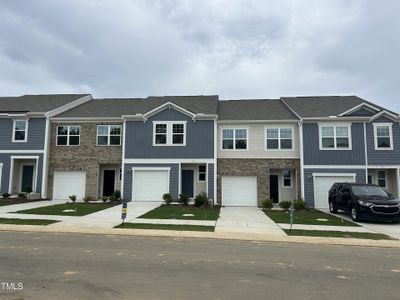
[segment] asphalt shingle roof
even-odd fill
[[[284,104],[280,99],[255,99],[253,100],[231,100],[219,101],[218,114],[218,119],[221,120],[293,120],[297,120],[298,119]]]

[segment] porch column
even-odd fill
[[[396,169],[396,173],[397,189],[397,199],[400,199],[400,169],[398,168]]]

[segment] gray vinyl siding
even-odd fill
[[[317,123],[303,123],[303,136],[304,158],[304,164],[307,165],[365,165],[364,131],[363,123],[353,123],[351,127],[352,143],[352,150],[319,150],[319,128]]]
[[[348,116],[371,116],[375,114],[370,111],[364,108],[361,108],[353,112],[352,113],[347,115]]]
[[[160,159],[171,158],[213,158],[214,154],[214,120],[199,120],[193,121],[190,117],[171,108],[172,109],[166,109],[151,117],[146,122],[140,121],[126,121],[125,158],[132,158],[145,159],[156,158]],[[186,128],[186,146],[153,146],[153,121],[187,121]]]
[[[208,198],[210,199],[214,199],[214,186],[215,182],[214,171],[214,164],[208,164]]]
[[[0,153],[0,163],[2,163],[3,164],[1,172],[1,183],[0,190],[1,194],[4,193],[8,193],[9,191],[10,174],[11,160],[11,156],[38,156],[39,158],[37,168],[38,168],[37,173],[37,177],[36,192],[41,194],[42,182],[43,159],[43,154],[41,153],[28,153],[8,154]]]
[[[123,199],[128,201],[132,201],[132,167],[155,167],[153,168],[162,167],[171,167],[170,174],[170,193],[174,199],[177,199],[179,194],[179,164],[125,164],[124,169],[124,180]],[[160,194],[160,201],[162,201],[161,196]]]
[[[28,133],[27,142],[12,142],[13,126],[13,119],[9,118],[0,118],[0,150],[44,150],[45,131],[46,119],[44,118],[32,118],[28,120]]]
[[[368,163],[370,165],[400,165],[400,127],[399,123],[395,122],[383,117],[381,117],[371,123],[367,123],[366,126],[367,143]],[[393,141],[393,150],[375,150],[375,147],[373,123],[380,123],[378,122],[392,123]]]
[[[308,207],[314,207],[314,183],[312,174],[315,173],[355,173],[356,175],[356,182],[359,183],[366,183],[366,176],[365,169],[305,169],[304,172],[304,188],[305,200]]]

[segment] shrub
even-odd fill
[[[81,199],[86,203],[90,203],[89,202],[93,201],[93,198],[90,196],[86,196]]]
[[[108,201],[109,199],[110,198],[106,196],[102,196],[101,198],[104,203]]]
[[[294,205],[294,209],[299,210],[305,209],[306,208],[306,204],[304,200],[301,198],[297,198],[299,199],[294,200],[293,205]]]
[[[189,196],[186,194],[180,194],[179,196],[179,200],[181,204],[186,206],[187,205],[188,205],[189,200]]]
[[[268,198],[267,199],[263,199],[261,202],[261,204],[264,209],[268,209],[268,210],[272,208],[273,206],[273,200]]]
[[[109,199],[112,203],[113,202],[117,201],[117,199],[114,193],[109,197]]]
[[[208,206],[208,197],[206,193],[205,192],[201,192],[196,196],[194,200],[194,204],[196,207],[207,206]]]
[[[116,200],[120,200],[121,198],[121,194],[120,190],[115,190],[113,193],[114,197],[115,195]]]
[[[77,197],[75,196],[77,195],[70,195],[69,198],[74,204],[75,202]]]
[[[4,198],[9,198],[10,196],[10,194],[8,193],[3,193],[2,196]]]
[[[173,199],[172,200],[172,195],[168,193],[166,193],[162,195],[162,199],[163,199],[166,205],[170,205]]]
[[[290,208],[292,203],[290,202],[292,201],[283,201],[279,203],[279,205],[282,209],[286,210],[290,210],[288,209]]]

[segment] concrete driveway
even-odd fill
[[[262,212],[259,208],[255,207],[221,207],[219,219],[217,221],[216,225],[215,232],[226,232],[249,233],[261,233],[278,235],[282,235],[286,236],[285,232],[274,222]]]

